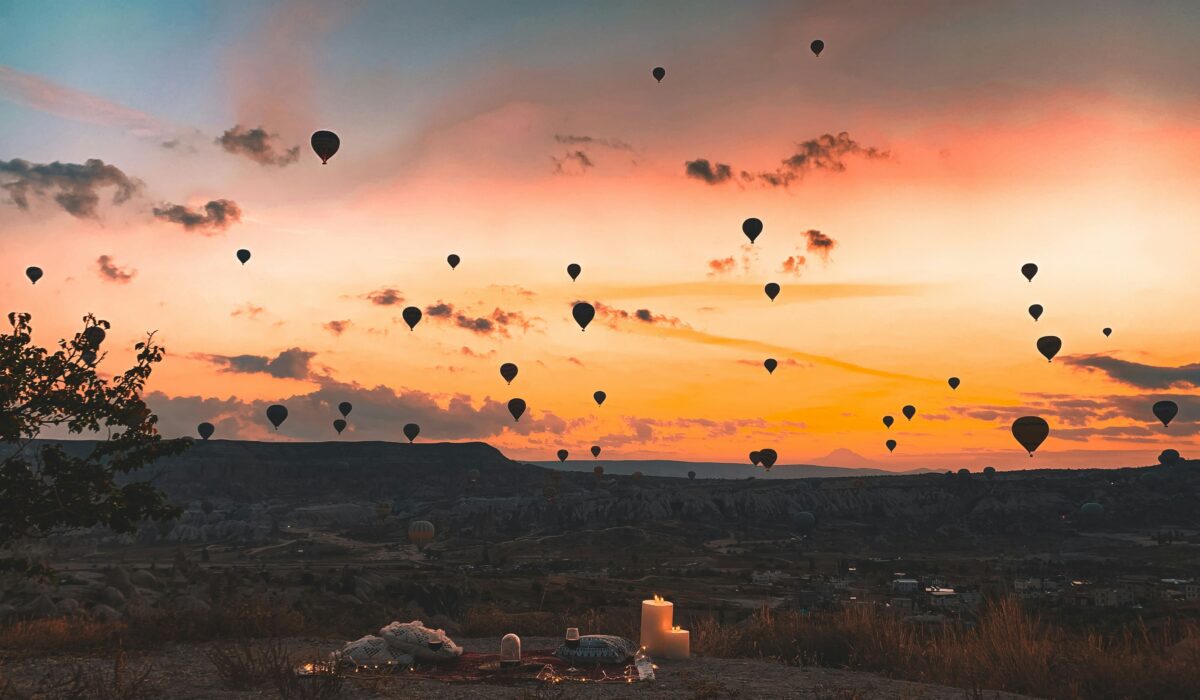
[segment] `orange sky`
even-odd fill
[[[11,10],[10,26],[72,44],[51,57],[21,44],[0,50],[0,118],[13,125],[0,139],[0,184],[31,186],[25,208],[11,195],[0,202],[0,295],[7,310],[33,312],[37,341],[52,343],[89,311],[113,322],[104,370],[121,369],[140,334],[153,329],[170,352],[150,384],[165,434],[190,434],[206,419],[227,439],[332,439],[338,401],[355,403],[344,439],[397,439],[404,422],[422,424],[422,439],[486,439],[517,459],[548,459],[561,446],[580,456],[597,443],[608,457],[742,461],[753,448],[774,447],[783,463],[812,462],[842,447],[885,469],[1149,464],[1167,446],[1193,453],[1199,411],[1194,276],[1199,144],[1196,80],[1176,60],[1194,15],[1176,6],[1138,14],[1119,2],[1090,13],[931,2],[884,11],[853,3],[765,4],[733,17],[714,6],[696,8],[694,17],[618,3],[604,12],[545,7],[523,18],[491,12],[428,19],[384,4],[334,12],[295,2],[241,16],[234,6],[163,10],[94,36],[28,9]],[[111,183],[89,183],[100,198],[94,214],[81,215],[55,199],[69,185],[48,175],[52,161],[80,164],[97,157],[141,183],[132,199],[113,204]],[[236,201],[241,220],[189,229],[151,213],[167,203],[199,208],[219,199]],[[1045,416],[1053,432],[1032,462],[1008,433],[1013,417]],[[215,140],[234,126],[265,129],[267,150],[225,149]],[[306,143],[318,127],[338,131],[343,149],[323,168]],[[713,184],[687,175],[684,163],[699,159],[730,165],[731,179]],[[786,188],[760,178],[799,151],[809,156]],[[603,306],[585,334],[570,319],[570,303],[583,299]],[[1149,406],[1165,396],[1179,401],[1181,413],[1168,429],[1155,422]],[[1045,333],[1063,337],[1063,352],[1048,364],[1033,345]],[[289,421],[273,432],[261,412],[277,400],[290,406]],[[101,254],[133,276],[123,282],[99,273]],[[427,311],[413,333],[398,318],[407,304]],[[531,413],[515,424],[502,405],[518,395]],[[765,232],[749,247],[740,222],[762,218]],[[508,360],[521,368],[511,387],[497,373]],[[849,147],[824,148],[818,139],[843,132]],[[826,251],[810,247],[809,229],[834,241]],[[37,286],[23,278],[28,264],[46,269]],[[1042,268],[1031,284],[1018,271],[1030,260]],[[828,47],[818,59],[806,47],[818,33]],[[761,291],[769,280],[784,288],[773,303]],[[1128,44],[1145,32],[1159,39],[1135,50]],[[1034,302],[1047,310],[1036,324],[1025,311]],[[584,267],[575,283],[564,272],[570,261]],[[233,256],[243,246],[254,254],[243,268]],[[44,167],[23,176],[14,158]],[[442,319],[428,312],[443,302],[455,310]],[[919,409],[912,423],[899,416],[905,403]],[[405,301],[378,305],[385,288]],[[781,363],[772,376],[760,365],[767,356]],[[668,69],[662,84],[649,76],[655,64]]]

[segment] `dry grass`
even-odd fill
[[[0,679],[0,700],[54,700],[60,698],[70,698],[74,700],[149,700],[162,697],[162,689],[151,677],[154,667],[149,663],[131,665],[123,649],[117,648],[111,667],[99,666],[94,664],[74,663],[66,670],[56,669],[47,673],[29,689],[21,689]]]
[[[613,634],[635,639],[638,634],[638,619],[635,611],[622,609],[609,611],[589,610],[581,614],[538,612],[507,612],[496,606],[489,605],[468,610],[461,623],[462,636],[467,637],[498,637],[511,631],[523,636],[561,636],[568,627],[578,627],[583,634]]]
[[[723,628],[708,620],[693,625],[694,651],[710,656],[767,658],[794,665],[808,664],[875,672],[902,679],[953,686],[973,691],[1002,690],[1064,700],[1113,700],[1138,696],[1182,700],[1200,697],[1200,628],[1193,624],[1180,624],[1153,631],[1138,626],[1116,634],[1074,633],[1049,624],[1022,609],[1016,601],[1004,601],[985,610],[977,626],[968,628],[960,625],[918,626],[872,608],[858,607],[838,613],[812,615],[760,612],[747,624]]]
[[[225,686],[231,689],[246,690],[267,684],[280,674],[290,672],[292,668],[288,655],[282,643],[278,640],[265,640],[239,639],[212,644],[205,653]]]

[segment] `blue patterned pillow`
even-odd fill
[[[634,656],[637,650],[637,646],[629,640],[614,635],[587,635],[580,638],[578,646],[574,648],[569,647],[565,643],[556,650],[555,655],[562,660],[580,665],[624,663]]]

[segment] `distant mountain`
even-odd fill
[[[639,471],[648,476],[687,478],[688,471],[695,471],[698,479],[745,479],[751,477],[762,479],[785,479],[893,475],[897,473],[874,468],[808,465],[804,464],[777,465],[768,471],[747,463],[697,462],[670,460],[598,460],[537,461],[529,463],[544,467],[563,471],[592,472],[596,465],[603,466],[606,474],[627,475]]]

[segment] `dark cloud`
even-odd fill
[[[426,307],[425,312],[426,316],[434,318],[447,318],[453,315],[454,310],[452,305],[440,302],[437,304]]]
[[[830,253],[837,245],[836,241],[830,237],[817,230],[807,230],[804,235],[807,239],[806,246],[807,250],[818,255],[827,261]]]
[[[226,229],[231,225],[240,221],[242,211],[235,202],[225,199],[208,201],[201,209],[190,209],[182,205],[164,204],[153,209],[153,215],[160,220],[181,224],[187,231],[198,231],[205,235],[212,235]]]
[[[601,138],[588,136],[556,134],[554,138],[556,142],[567,145],[580,146],[599,146],[616,150],[621,150],[632,151],[633,147],[629,144],[620,140],[616,139]]]
[[[597,317],[601,319],[609,326],[615,327],[619,321],[634,321],[654,325],[663,325],[673,327],[686,327],[687,325],[677,318],[651,312],[649,309],[638,309],[632,312],[617,308],[598,302],[592,302],[596,310]],[[572,302],[572,306],[579,301]]]
[[[587,170],[594,167],[594,163],[585,151],[579,150],[566,152],[561,158],[552,156],[551,159],[554,164],[554,174],[581,174]]]
[[[709,160],[702,158],[690,161],[685,161],[685,173],[687,177],[698,179],[712,185],[724,183],[733,177],[731,165],[720,163],[711,164]]]
[[[265,373],[277,378],[310,379],[314,377],[310,363],[316,353],[295,347],[283,351],[273,358],[256,355],[247,355],[227,356],[211,354],[195,355],[200,359],[221,367],[223,372],[238,373]]]
[[[119,205],[127,201],[141,190],[142,182],[128,176],[121,170],[98,159],[89,159],[83,164],[54,162],[47,164],[38,164],[19,159],[0,161],[0,187],[6,191],[11,202],[20,209],[29,210],[31,196],[38,198],[50,198],[69,214],[78,218],[98,218],[99,190],[110,187],[114,189],[112,202]]]
[[[1088,371],[1100,371],[1115,381],[1128,385],[1144,389],[1196,388],[1200,386],[1200,362],[1174,367],[1157,366],[1128,361],[1104,355],[1075,355],[1064,357],[1061,361],[1070,366],[1083,368]]]
[[[713,277],[733,272],[736,263],[733,257],[729,257],[722,259],[717,259],[709,260],[707,264],[709,269],[708,276]]]
[[[505,311],[496,307],[489,316],[482,316],[456,311],[453,305],[440,301],[436,304],[426,307],[424,314],[431,319],[450,320],[458,327],[469,330],[479,335],[510,337],[509,328],[515,327],[527,332],[534,321],[520,312]]]
[[[120,284],[128,283],[136,275],[136,271],[126,267],[120,267],[116,265],[111,256],[107,255],[102,255],[97,258],[98,274],[103,279]]]
[[[375,305],[386,306],[390,306],[402,304],[405,300],[400,291],[393,287],[383,287],[365,294],[362,296]]]
[[[339,336],[347,330],[353,323],[347,319],[345,320],[333,320],[323,324],[323,328],[336,336]]]
[[[278,135],[270,134],[261,127],[246,129],[238,124],[221,135],[215,142],[229,153],[243,155],[262,165],[282,167],[293,163],[298,159],[300,150],[299,146],[284,149],[278,145]]]

